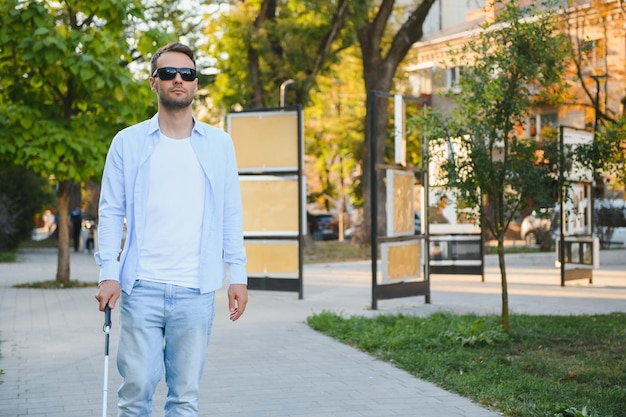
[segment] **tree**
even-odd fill
[[[607,174],[611,174],[614,176],[616,183],[626,186],[626,114],[613,121],[608,121],[602,125],[596,135],[592,152],[589,158],[594,161],[593,166],[597,167]]]
[[[59,246],[56,280],[62,283],[68,282],[70,278],[68,217],[70,192],[74,184],[91,179],[99,179],[108,145],[115,132],[132,120],[144,116],[149,92],[148,87],[139,87],[125,64],[133,60],[129,55],[125,27],[128,17],[141,15],[141,4],[136,0],[117,1],[113,0],[64,2],[50,2],[6,0],[0,8],[0,139],[0,159],[24,166],[45,178],[55,178],[58,184]]]
[[[310,105],[304,110],[304,120],[307,137],[305,145],[305,155],[307,155],[307,174],[308,202],[317,204],[326,208],[326,210],[336,209],[339,213],[340,233],[348,227],[344,223],[347,204],[362,206],[361,201],[356,201],[354,188],[356,184],[352,180],[351,175],[361,161],[363,130],[363,122],[365,110],[362,104],[365,99],[360,73],[360,61],[357,48],[353,47],[346,50],[340,63],[332,65],[329,75],[318,76],[318,89],[312,91]]]
[[[329,65],[338,60],[338,53],[350,44],[350,40],[342,29],[346,23],[347,14],[357,6],[345,0],[331,1],[255,0],[234,2],[228,10],[210,21],[207,26],[207,53],[215,59],[215,67],[218,72],[212,89],[214,102],[221,108],[230,111],[237,108],[261,108],[278,106],[279,100],[279,87],[286,80],[293,79],[294,83],[287,93],[287,103],[299,103],[305,105],[309,102],[309,90],[315,87],[317,75],[326,71]]]
[[[308,155],[316,155],[315,163],[307,165],[312,168],[316,188],[309,197],[318,200],[327,208],[336,206],[342,213],[346,179],[355,163],[355,143],[362,140],[362,115],[357,101],[363,102],[364,94],[354,92],[355,74],[359,74],[358,61],[354,61],[355,49],[349,47],[355,43],[354,21],[368,9],[364,2],[332,1],[257,0],[236,2],[222,14],[214,16],[207,26],[208,44],[207,53],[215,59],[217,73],[214,84],[209,87],[213,108],[221,112],[247,108],[264,108],[277,106],[280,98],[279,93],[281,84],[290,79],[294,81],[286,91],[285,104],[302,104],[305,108],[305,141]]]
[[[605,120],[600,124],[595,132],[594,140],[592,144],[577,147],[574,154],[580,164],[595,173],[596,179],[600,186],[604,188],[604,182],[613,182],[614,187],[620,186],[624,187],[626,184],[626,116],[620,116],[614,120],[610,119]]]
[[[277,105],[279,85],[290,78],[296,81],[287,93],[287,103],[308,104],[311,89],[316,87],[316,76],[327,73],[331,65],[341,60],[341,53],[358,39],[361,53],[365,90],[390,91],[397,68],[412,45],[422,37],[422,25],[434,0],[424,0],[407,13],[407,7],[395,5],[395,0],[353,2],[256,0],[240,2],[230,8],[228,13],[208,25],[209,47],[210,56],[218,57],[216,67],[219,72],[212,87],[216,104],[227,111],[238,108],[266,107]],[[383,108],[377,116],[376,132],[378,155],[382,155],[385,143],[387,109]],[[363,151],[359,152],[363,158],[365,171],[369,170],[367,132]],[[362,194],[368,199],[369,178],[365,176],[355,180],[362,185]],[[398,21],[397,16],[406,16],[405,21]],[[383,222],[384,215],[373,216]],[[380,190],[378,198],[384,197],[384,190]],[[367,114],[366,119],[375,116]]]
[[[358,26],[357,33],[362,55],[365,92],[377,91],[388,92],[392,89],[395,75],[398,67],[407,54],[413,44],[420,40],[423,35],[422,27],[434,0],[422,0],[413,10],[406,10],[399,8],[394,8],[395,0],[381,0],[376,10],[371,11],[368,18]],[[385,151],[387,132],[387,106],[377,106],[378,114],[370,114],[372,96],[368,94],[366,105],[367,111],[363,159],[363,174],[362,181],[363,193],[365,201],[375,197],[379,201],[384,201],[386,192],[383,186],[378,187],[378,196],[371,196],[371,182],[370,177],[367,173],[376,168],[371,166],[370,159],[371,152],[376,152],[377,159],[376,163],[382,163]],[[379,233],[383,234],[385,227],[385,205],[378,204],[378,213],[371,213],[367,203],[364,208],[364,225],[376,220]],[[393,12],[397,15],[406,16],[406,20],[397,23],[392,17]],[[370,138],[373,134],[375,138],[375,149],[370,149]],[[373,132],[369,128],[371,118],[375,118],[375,128]],[[377,174],[377,184],[383,184],[382,172]],[[364,233],[366,239],[370,235],[367,229]],[[395,35],[391,32],[397,29]]]
[[[538,143],[528,139],[517,137],[515,127],[523,123],[530,109],[538,103],[556,103],[563,98],[565,68],[569,54],[568,37],[559,32],[551,1],[542,1],[539,5],[522,8],[514,1],[496,0],[495,7],[498,12],[494,21],[486,23],[477,36],[466,44],[456,59],[467,67],[460,81],[460,93],[456,98],[457,107],[448,118],[439,115],[430,118],[431,139],[446,142],[452,140],[458,147],[457,158],[448,159],[443,168],[447,174],[446,186],[455,191],[462,200],[479,209],[480,222],[498,242],[497,250],[501,276],[502,302],[501,324],[507,331],[509,324],[507,275],[505,265],[504,236],[514,216],[531,202],[541,206],[549,206],[549,200],[555,197],[544,191],[554,187],[558,158],[556,142]]]

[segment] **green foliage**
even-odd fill
[[[626,227],[626,206],[622,203],[608,203],[604,201],[595,206],[594,213],[593,211],[595,231],[600,240],[600,244],[601,248],[609,248],[614,243],[621,244],[621,242],[613,242],[613,236],[616,228],[622,227]]]
[[[320,107],[310,113],[322,114],[323,119],[306,118],[306,132],[314,131],[313,137],[307,137],[307,154],[320,155],[321,159],[313,171],[321,185],[311,198],[328,203],[328,197],[336,200],[339,181],[332,178],[341,169],[349,169],[363,159],[363,115],[367,109],[362,86],[356,96],[344,100],[342,115],[330,114],[337,109],[334,92],[327,93],[335,103],[324,103],[318,91],[327,92],[328,82],[335,78],[341,86],[330,90],[355,91],[353,87],[344,88],[345,78],[363,83],[363,73],[369,66],[369,80],[376,83],[365,84],[366,89],[390,89],[397,67],[409,48],[422,35],[421,24],[434,0],[428,0],[419,5],[399,6],[388,0],[383,2],[359,1],[280,0],[274,1],[253,0],[234,4],[210,16],[205,33],[207,37],[205,53],[213,59],[218,73],[209,89],[215,114],[256,107],[276,107],[280,100],[280,84],[289,79],[295,80],[286,90],[285,104],[301,103],[308,110],[309,105],[325,107],[325,112]],[[353,206],[363,206],[367,180],[360,176],[353,179],[349,192]],[[358,54],[351,50],[357,37],[362,45]],[[363,50],[368,50],[369,61],[363,59]],[[358,56],[360,65],[354,66],[353,56]],[[414,151],[409,158],[416,160]]]
[[[302,1],[284,0],[272,2],[257,0],[246,2],[239,2],[208,17],[206,32],[208,40],[204,52],[214,59],[217,72],[215,81],[208,89],[214,113],[257,107],[275,107],[279,105],[281,83],[289,79],[295,80],[285,90],[286,105],[298,103],[305,106],[305,155],[315,155],[315,159],[311,160],[309,182],[309,199],[328,209],[338,209],[341,190],[350,195],[355,195],[348,180],[342,190],[342,181],[352,173],[360,157],[363,132],[364,102],[360,60],[356,49],[351,47],[355,40],[355,25],[363,16],[369,2]],[[341,17],[340,11],[343,4],[348,6],[347,18]]]
[[[354,183],[350,177],[361,158],[363,134],[363,121],[365,110],[362,104],[365,99],[362,82],[355,74],[358,74],[359,62],[355,48],[349,48],[344,53],[341,64],[334,65],[330,68],[331,74],[318,76],[318,88],[312,91],[310,104],[305,110],[305,154],[314,156],[309,162],[313,169],[309,170],[308,193],[308,202],[315,202],[329,210],[338,209],[342,182],[345,186],[344,196],[350,195],[350,204],[357,206],[359,202],[355,197]]]
[[[308,264],[317,263],[344,262],[371,260],[371,250],[370,246],[347,241],[341,242],[334,240],[318,241],[304,248],[304,262]],[[506,246],[506,253],[537,253],[539,249],[524,245],[522,246]],[[484,248],[485,254],[498,254],[495,247],[488,246]],[[380,257],[382,251],[378,250],[378,256]]]
[[[69,200],[69,191],[74,183],[100,179],[108,146],[115,133],[132,122],[146,118],[151,92],[146,82],[136,82],[127,64],[137,58],[130,53],[126,28],[129,20],[142,14],[141,0],[116,0],[60,2],[44,2],[32,0],[6,0],[0,7],[0,162],[23,166],[45,178],[55,178],[58,183],[59,242],[59,256],[57,279],[61,282],[69,282],[69,236],[65,231]]]
[[[524,245],[522,246],[508,246],[504,249],[506,253],[536,253],[540,251],[540,248]],[[484,250],[485,255],[498,255],[498,250],[497,246],[486,246]]]
[[[457,393],[488,407],[500,410],[505,416],[526,417],[625,417],[626,413],[622,405],[626,403],[626,375],[622,353],[626,347],[625,315],[621,312],[607,315],[554,316],[511,315],[511,331],[503,334],[497,316],[458,315],[447,313],[437,313],[424,318],[404,315],[382,315],[371,318],[356,316],[347,318],[331,312],[326,311],[306,318],[309,326],[409,372],[418,377],[435,383],[444,389]]]
[[[575,155],[582,165],[590,169],[599,170],[610,176],[612,182],[617,185],[626,185],[626,116],[623,115],[615,121],[608,121],[601,125],[596,133],[594,143],[588,146],[577,146],[575,150]]]
[[[468,157],[449,161],[444,170],[449,174],[448,185],[459,190],[461,199],[482,206],[481,197],[475,190],[483,190],[490,206],[490,213],[483,211],[482,220],[495,236],[503,236],[511,219],[531,202],[540,207],[551,205],[545,196],[556,199],[556,186],[553,181],[557,158],[557,147],[555,142],[538,143],[516,137],[515,126],[523,122],[534,103],[557,103],[564,80],[565,58],[569,51],[565,37],[557,34],[557,22],[551,9],[519,8],[516,2],[507,2],[492,26],[484,27],[478,38],[467,43],[458,60],[468,67],[460,81],[461,92],[456,98],[458,107],[452,116],[452,129],[446,129],[458,139],[459,153]],[[546,188],[555,192],[545,193]],[[540,150],[543,157],[537,157]],[[541,2],[545,7],[549,2]]]
[[[0,262],[15,262],[16,258],[16,253],[12,251],[10,252],[8,252],[0,251]]]
[[[338,2],[310,0],[282,0],[276,2],[276,9],[261,10],[262,0],[239,2],[210,17],[205,32],[207,38],[206,53],[214,59],[218,73],[209,91],[218,109],[229,111],[236,108],[275,107],[279,104],[279,88],[282,82],[292,78],[295,82],[286,91],[286,104],[300,103],[306,105],[309,101],[309,91],[317,85],[316,74],[327,74],[329,67],[339,61],[339,52],[354,43],[354,31],[344,30],[344,25],[340,26],[325,56],[320,55],[328,36],[332,36],[331,29],[337,14]],[[352,13],[363,8],[367,2],[351,2],[347,5]],[[316,60],[323,58],[321,63]],[[348,29],[351,23],[347,22]]]
[[[304,264],[339,262],[362,261],[371,259],[371,250],[369,246],[357,245],[347,241],[341,242],[337,240],[330,240],[326,241],[316,241],[312,244],[305,247],[304,252]]]
[[[125,37],[128,43],[128,54],[124,57],[123,66],[132,63],[133,71],[139,78],[145,79],[149,74],[148,65],[153,53],[161,46],[169,42],[182,40],[194,50],[198,71],[198,82],[201,89],[209,83],[212,77],[206,75],[206,69],[211,65],[201,53],[201,46],[205,41],[202,31],[205,25],[205,14],[209,14],[213,11],[218,9],[220,4],[228,3],[228,0],[218,0],[210,2],[205,2],[201,0],[187,0],[183,2],[179,0],[142,0],[131,3],[128,9],[128,18],[125,25]],[[197,99],[201,96],[203,92],[198,92]],[[147,81],[142,82],[147,88]],[[157,110],[154,106],[152,113]]]
[[[457,106],[450,115],[432,114],[418,120],[428,131],[429,149],[438,150],[445,178],[440,186],[447,187],[452,194],[466,206],[480,208],[480,223],[487,234],[497,240],[502,282],[502,326],[508,330],[508,296],[504,255],[504,237],[510,224],[520,212],[532,205],[539,207],[552,207],[557,195],[558,149],[555,141],[537,142],[519,137],[516,127],[522,125],[533,106],[546,103],[557,104],[562,99],[565,85],[565,70],[570,51],[568,38],[558,31],[558,20],[555,15],[555,2],[548,0],[526,7],[520,7],[517,1],[495,0],[494,8],[498,10],[495,21],[486,24],[474,39],[469,40],[455,57],[455,64],[465,66],[460,81],[460,93],[454,97]]]
[[[483,345],[492,346],[496,344],[508,341],[509,337],[500,327],[494,327],[487,321],[483,319],[480,319],[470,324],[470,326],[460,326],[454,329],[446,330],[442,335],[442,336],[461,343],[462,346],[474,346]]]
[[[595,417],[598,415],[594,413],[589,413],[589,412],[586,406],[579,410],[575,407],[568,406],[564,405],[560,405],[562,406],[555,407],[555,410],[547,415],[547,417]]]
[[[72,4],[31,1],[7,0],[0,9],[0,73],[3,77],[0,92],[0,159],[24,166],[45,177],[54,176],[60,181],[98,179],[103,165],[103,156],[114,133],[138,116],[138,109],[144,109],[149,89],[138,87],[129,70],[121,65],[128,60],[125,25],[129,10],[140,10],[139,1],[79,1]]]
[[[35,216],[46,205],[52,205],[54,201],[54,195],[48,181],[28,169],[21,167],[0,169],[0,252],[7,251],[14,251],[23,240],[30,239]]]
[[[598,207],[594,212],[595,219],[596,225],[601,226],[626,227],[626,212],[623,206],[603,206]]]

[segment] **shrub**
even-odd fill
[[[30,238],[34,224],[34,217],[46,204],[50,204],[55,200],[47,180],[22,167],[0,169],[0,251],[14,251],[18,246],[20,242]]]

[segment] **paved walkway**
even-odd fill
[[[200,415],[226,417],[379,417],[393,416],[448,417],[494,417],[498,414],[339,343],[310,329],[304,322],[309,314],[330,310],[348,315],[368,315],[399,312],[424,315],[440,310],[461,312],[500,313],[500,281],[495,256],[486,258],[486,280],[471,276],[433,276],[431,280],[432,304],[425,304],[423,296],[380,301],[378,311],[371,311],[369,262],[306,266],[304,274],[304,299],[299,301],[294,293],[251,291],[249,306],[244,317],[236,323],[228,322],[225,290],[218,293],[217,314],[203,385]],[[22,252],[17,263],[0,265],[0,370],[0,417],[85,417],[102,415],[103,370],[104,354],[103,314],[97,311],[94,288],[57,290],[16,289],[11,287],[15,283],[54,279],[57,253],[53,250]],[[584,281],[572,281],[562,288],[552,254],[508,255],[510,306],[513,313],[550,314],[587,314],[626,311],[626,250],[601,252],[601,270],[596,271],[593,286]],[[118,316],[114,310],[109,378],[108,415],[115,416],[116,389],[120,382],[115,367]],[[71,253],[72,278],[89,281],[96,280],[97,270],[91,255]],[[155,416],[161,416],[165,389],[161,382],[154,402]]]

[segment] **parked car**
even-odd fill
[[[552,225],[553,209],[545,208],[538,211],[534,211],[529,215],[523,218],[520,227],[520,232],[521,238],[525,241],[527,245],[536,245],[543,242],[546,239],[550,239]]]
[[[339,233],[338,220],[330,213],[315,213],[317,214],[307,213],[307,220],[309,231],[315,240],[329,240],[338,239]]]
[[[608,247],[612,245],[622,246],[626,246],[626,203],[620,201],[610,200],[594,200],[594,235],[600,239],[601,247]],[[559,237],[560,233],[560,206],[558,203],[554,209],[541,209],[539,213],[535,212],[523,219],[520,228],[520,234],[527,244],[532,245],[546,243]]]
[[[601,247],[610,247],[613,245],[622,246],[626,245],[626,202],[617,200],[597,200],[595,205],[594,216],[594,234],[600,239]]]

